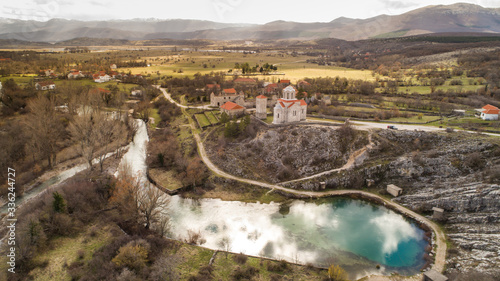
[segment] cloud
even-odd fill
[[[419,3],[411,2],[398,1],[388,0],[378,0],[381,2],[385,5],[385,8],[392,9],[397,9],[397,10],[401,9],[405,9],[413,7],[419,6]]]

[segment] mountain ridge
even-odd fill
[[[61,19],[57,18],[42,22],[4,19],[0,19],[0,39],[14,39],[26,41],[53,42],[59,42],[81,37],[105,38],[127,40],[174,39],[247,40],[269,40],[292,39],[307,40],[325,38],[336,38],[346,40],[358,40],[365,39],[409,36],[432,33],[463,32],[500,33],[500,8],[485,8],[475,4],[458,3],[449,5],[433,5],[420,8],[398,15],[380,15],[365,19],[357,19],[342,17],[337,18],[329,22],[313,22],[307,23],[279,20],[261,24],[221,23],[203,20],[170,19],[166,20],[154,19],[113,20],[105,21],[85,21]]]

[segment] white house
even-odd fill
[[[488,104],[481,109],[477,110],[480,112],[480,117],[481,119],[490,121],[495,120],[499,120],[499,116],[500,112],[499,108],[496,107]]]
[[[35,88],[38,90],[54,90],[56,87],[55,83],[51,81],[44,81],[42,82],[38,82],[35,84]]]
[[[80,72],[82,71],[75,70],[71,70],[71,72],[67,75],[68,79],[73,79],[82,78],[85,76]]]
[[[305,121],[307,112],[307,104],[304,100],[300,100],[296,99],[296,94],[297,90],[292,86],[288,86],[282,90],[282,98],[278,99],[276,104],[274,108],[274,113],[273,124],[283,124],[287,123]]]
[[[111,76],[102,71],[98,73],[100,74],[94,74],[93,76],[94,82],[98,83],[102,83],[107,82],[111,80]]]

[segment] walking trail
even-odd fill
[[[313,198],[317,198],[346,195],[361,195],[365,198],[373,199],[377,201],[381,200],[385,206],[397,211],[400,213],[426,225],[432,229],[436,236],[435,240],[436,246],[435,253],[435,262],[432,268],[440,273],[444,270],[446,254],[446,240],[445,235],[439,226],[433,222],[422,216],[394,202],[374,194],[368,192],[357,190],[342,190],[320,191],[305,191],[288,188],[279,185],[238,177],[230,174],[220,169],[212,162],[208,156],[200,136],[196,131],[196,126],[193,121],[188,115],[188,118],[193,134],[198,146],[199,154],[203,161],[210,170],[219,176],[248,184],[279,191],[286,193]],[[356,164],[358,159],[363,160],[366,155],[368,149],[372,148],[373,145],[370,134],[369,144],[363,148],[353,153],[348,161],[343,167],[300,179],[282,183],[281,184],[306,180],[311,179],[332,173],[352,168]],[[164,88],[160,88],[164,95],[170,102],[174,103],[181,108],[186,115],[185,109],[190,107],[182,105],[173,100]],[[371,276],[366,280],[392,280],[387,276]],[[407,280],[412,280],[412,276]],[[204,108],[202,107],[192,107],[195,108]]]

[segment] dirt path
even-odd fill
[[[278,190],[286,193],[315,198],[359,194],[366,198],[383,201],[384,205],[389,207],[430,227],[434,232],[436,236],[436,253],[435,262],[432,268],[440,273],[444,270],[446,254],[446,240],[445,235],[438,225],[424,217],[398,204],[377,195],[363,191],[357,190],[336,190],[320,192],[318,191],[306,191],[296,190],[273,184],[243,178],[235,176],[223,171],[213,164],[207,154],[204,146],[200,137],[196,132],[196,127],[193,120],[188,117],[198,148],[199,155],[210,170],[219,176],[245,183],[273,190]],[[352,156],[350,160],[343,168],[347,169],[353,166],[357,158],[361,155],[366,152],[366,148],[373,145],[370,136],[370,144],[365,147]],[[164,89],[161,89],[166,98],[179,106]],[[390,277],[383,276],[371,277],[372,278],[386,278],[377,280],[391,280]],[[322,173],[307,178],[313,178],[323,175]],[[187,106],[181,106],[184,113]],[[294,180],[297,181],[308,179],[306,178]],[[332,173],[332,170],[325,173]]]
[[[316,178],[326,175],[350,169],[356,166],[361,164],[366,159],[367,155],[369,149],[373,148],[374,144],[372,141],[372,135],[371,130],[368,136],[369,144],[362,148],[352,153],[347,162],[342,167],[327,171],[323,172],[313,175],[289,181],[278,183],[281,185],[285,185],[289,183],[293,183]]]

